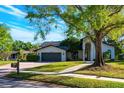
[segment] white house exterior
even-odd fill
[[[49,62],[54,61],[52,62],[59,61],[74,60],[80,60],[89,61],[93,61],[95,58],[95,46],[93,42],[88,38],[83,38],[81,41],[81,45],[79,45],[83,47],[78,50],[79,51],[74,52],[68,51],[68,50],[66,46],[60,46],[60,42],[47,42],[43,43],[41,48],[37,50],[37,54],[39,55],[39,61],[41,61],[45,62],[45,61]],[[104,43],[102,43],[102,51],[103,53],[109,50],[111,53],[111,59],[115,59],[115,51],[113,46],[108,45]]]
[[[83,56],[82,54],[83,60],[87,60],[92,61],[95,59],[95,46],[93,42],[88,38],[84,38],[83,40],[82,38],[82,48]],[[114,46],[112,46],[102,43],[102,51],[103,53],[109,50],[110,52],[111,50],[111,59],[115,59],[115,51]]]
[[[38,60],[40,61],[66,61],[66,50],[58,48],[59,47],[52,46],[48,46],[43,48],[42,48],[37,51],[37,55],[38,54],[40,59]],[[54,55],[55,55],[55,56],[54,57]],[[57,56],[57,57],[56,58],[56,56]],[[44,59],[44,57],[45,57],[45,58]],[[49,60],[47,60],[47,59],[48,59]]]

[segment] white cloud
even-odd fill
[[[9,8],[14,11],[14,12],[24,16],[27,15],[26,13],[14,7],[9,5],[5,5],[5,7]]]
[[[29,30],[15,25],[6,23],[12,30],[13,28],[21,31],[29,31]]]
[[[24,12],[14,7],[9,5],[5,5],[4,7],[6,7],[10,9],[11,10],[3,9],[5,8],[0,8],[0,11],[3,12],[7,13],[11,15],[13,15],[19,17],[25,17],[27,14]]]
[[[1,22],[0,20],[0,24],[3,24],[5,22]]]
[[[34,41],[33,37],[34,39],[34,32],[31,32],[30,30],[30,32],[26,30],[27,31],[21,30],[22,29],[11,28],[11,32],[10,32],[14,40],[20,40],[26,42],[33,42]]]
[[[61,33],[54,31],[55,32],[51,32],[47,35],[46,36],[46,40],[44,41],[60,41],[65,39],[67,37],[62,33]]]
[[[47,39],[43,40],[40,38],[39,37],[37,41],[34,41],[34,37],[36,33],[32,31],[30,31],[27,29],[22,28],[17,26],[11,25],[9,23],[9,26],[11,26],[11,32],[10,32],[14,40],[20,40],[25,42],[29,42],[36,43],[34,42],[42,43],[44,41],[60,41],[65,39],[67,37],[62,33],[60,33],[56,31],[52,32],[50,32],[47,36],[46,34],[46,38]]]

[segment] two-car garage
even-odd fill
[[[46,46],[48,47],[44,47],[38,50],[37,52],[39,56],[39,61],[46,62],[53,62],[62,61],[66,61],[66,50],[53,46]]]
[[[52,62],[55,61],[61,61],[61,53],[43,53],[41,54],[42,56],[41,55],[42,59],[41,57],[42,61],[46,61],[44,62],[48,61]]]

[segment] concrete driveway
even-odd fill
[[[11,68],[11,64],[6,64],[8,65],[0,66],[0,88],[67,88],[67,86],[65,86],[54,84],[47,83],[35,81],[21,80],[13,79],[9,78],[5,78],[4,76],[9,73],[13,71],[17,71],[16,70],[15,68]],[[46,65],[51,63],[43,63],[29,62],[20,62],[20,69],[23,70],[27,68],[38,67],[36,66],[41,66]]]
[[[20,70],[25,70],[23,69],[29,68],[41,66],[49,64],[50,63],[40,63],[36,62],[38,63],[34,62],[20,62]],[[7,64],[7,65],[0,66],[0,77],[2,77],[9,73],[13,71],[16,71],[16,68],[11,68],[11,64]]]

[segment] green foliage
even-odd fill
[[[0,24],[0,59],[2,60],[6,60],[9,55],[11,54],[12,48],[13,40],[10,34],[9,29],[5,24]]]
[[[4,24],[0,24],[0,41],[1,39],[0,46],[0,51],[2,52],[5,51],[3,52],[7,51],[10,51],[11,50],[13,41],[9,31],[9,28]]]
[[[39,60],[39,56],[35,55],[37,54],[31,53],[27,55],[26,60],[28,61],[35,62],[33,61],[38,61]]]
[[[35,6],[27,6],[26,5],[28,14],[26,18],[29,19],[30,22],[33,26],[34,27],[38,30],[37,31],[36,35],[34,39],[37,39],[38,36],[44,39],[45,39],[45,35],[49,33],[52,29],[53,28],[57,28],[62,22],[62,21],[56,14],[57,19],[56,20],[55,16],[51,16],[54,15],[55,10],[56,11],[60,12],[59,7],[60,6],[37,6],[33,5]]]
[[[96,55],[95,65],[100,66],[104,65],[103,57],[102,52],[102,48],[101,44],[103,39],[106,37],[108,37],[112,39],[117,41],[124,33],[124,16],[123,12],[124,10],[124,6],[114,5],[113,6],[107,5],[93,5],[95,6],[90,5],[86,6],[77,5],[75,6],[28,6],[28,10],[27,12],[28,14],[26,18],[29,19],[30,22],[37,27],[38,31],[36,38],[39,34],[44,40],[46,34],[47,34],[55,28],[57,27],[58,28],[62,27],[67,28],[65,32],[68,37],[72,37],[73,36],[78,37],[82,37],[86,36],[90,38],[91,40],[95,44],[96,50]],[[61,24],[58,23],[62,22],[61,23]]]
[[[19,50],[18,54],[17,55],[17,59],[22,62],[26,61],[27,54],[23,53],[26,51],[22,50]]]
[[[70,37],[72,38],[68,38],[62,41],[60,45],[65,46],[67,46],[69,49],[69,51],[76,51],[80,49],[80,40],[74,37]]]
[[[105,59],[109,59],[110,60],[111,55],[111,51],[109,50],[103,53],[104,60]]]
[[[26,43],[22,41],[16,41],[18,40],[14,41],[13,45],[13,49],[14,51],[25,50],[30,50],[34,48],[34,49],[39,47],[38,46],[37,44],[31,44],[31,42],[28,42]]]
[[[14,72],[6,76],[12,78],[17,78],[27,80],[33,80],[41,82],[44,82],[56,84],[63,85],[71,87],[84,88],[122,88],[124,87],[124,83],[118,82],[107,81],[101,80],[90,79],[84,78],[77,78],[64,76],[50,75],[38,75],[34,74],[36,75],[29,73],[21,73],[18,75]]]
[[[120,36],[121,36],[124,30],[123,31],[124,21],[124,17],[122,12],[123,10],[123,6],[110,6],[102,5],[100,6],[96,5],[94,6],[28,6],[28,14],[26,18],[29,19],[30,22],[34,24],[38,27],[38,34],[42,34],[43,37],[52,29],[53,25],[59,27],[60,24],[56,24],[60,21],[63,21],[63,24],[60,25],[67,26],[67,28],[68,28],[66,32],[68,36],[78,36],[86,35],[91,37],[92,35],[92,39],[96,39],[95,34],[101,33],[102,37],[106,36],[106,35],[112,38],[112,39],[116,39]]]

